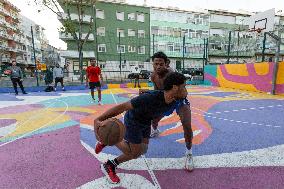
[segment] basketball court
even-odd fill
[[[193,146],[195,169],[191,174],[184,170],[184,156],[185,148],[182,127],[176,114],[164,118],[158,128],[162,131],[161,136],[150,140],[148,153],[138,159],[130,161],[119,166],[118,173],[121,178],[121,183],[117,185],[109,184],[100,169],[100,164],[107,159],[118,155],[119,151],[113,147],[107,147],[98,156],[93,152],[96,141],[92,127],[94,118],[109,108],[119,103],[129,100],[138,94],[138,90],[129,88],[109,89],[103,91],[103,105],[99,106],[92,101],[88,91],[73,91],[45,93],[31,93],[27,95],[0,94],[0,165],[1,169],[0,180],[0,188],[142,188],[263,188],[281,188],[283,183],[284,163],[284,118],[283,114],[284,106],[284,96],[275,96],[262,93],[253,93],[213,87],[189,86],[188,91],[192,109],[192,125],[194,133]]]

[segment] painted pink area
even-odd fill
[[[276,94],[284,94],[284,84],[276,84]]]
[[[205,73],[205,80],[207,80],[211,82],[213,86],[219,86],[219,83],[217,79],[213,76],[211,74]]]
[[[244,76],[232,75],[227,72],[225,65],[221,65],[219,66],[223,76],[226,79],[233,82],[246,84],[250,84],[254,85],[257,90],[265,92],[270,92],[272,87],[271,84],[273,71],[273,67],[274,63],[268,63],[269,65],[269,70],[268,74],[264,75],[258,75],[255,70],[254,65],[255,64],[246,64],[247,69],[249,76]]]
[[[100,162],[80,144],[80,133],[79,126],[75,126],[62,129],[52,132],[23,139],[1,146],[0,151],[0,165],[1,169],[0,180],[0,188],[76,188],[86,183],[101,177],[104,176],[100,169]],[[150,179],[147,171],[135,171],[135,172]],[[130,172],[134,173],[134,171],[125,171],[118,169],[118,172]]]
[[[283,177],[284,167],[247,167],[245,168],[219,168],[197,169],[190,173],[184,170],[176,170],[154,171],[154,175],[155,174],[160,184],[162,189],[168,189],[177,188],[186,189],[190,188],[197,189],[203,189],[208,188],[212,189],[231,188],[248,188],[252,189],[267,188],[283,188]]]
[[[45,106],[43,105],[37,104],[39,105],[21,105],[11,106],[3,108],[0,108],[0,114],[13,114],[20,113],[24,112],[29,111],[37,110]]]
[[[0,128],[3,127],[10,125],[17,122],[16,121],[15,119],[0,119]]]
[[[127,84],[123,83],[124,84],[120,84],[120,88],[127,88]]]
[[[99,164],[90,153],[86,151],[80,143],[79,127],[71,127],[63,129],[48,134],[38,135],[31,138],[22,139],[1,147],[0,150],[0,163],[1,171],[0,188],[74,188],[91,180],[103,176],[103,174],[98,170]]]

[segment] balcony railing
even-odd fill
[[[83,22],[88,22],[88,24],[91,20],[91,17],[93,16],[90,15],[84,15],[83,18]],[[67,13],[59,13],[63,16],[62,17],[61,19],[61,16],[57,16],[58,20],[61,20],[63,18],[64,20],[69,18],[68,17]],[[70,14],[71,20],[77,20],[78,22],[78,18],[79,18],[77,14],[72,13]]]
[[[74,40],[73,36],[69,33],[68,34],[62,33],[60,33],[59,38],[61,39],[70,40]],[[94,39],[94,35],[92,34],[90,34],[88,38],[88,41],[93,41]],[[86,38],[87,34],[85,33],[83,33],[82,36],[82,40],[84,40]],[[79,34],[80,33],[76,33],[77,37]]]
[[[79,52],[77,51],[68,50],[66,51],[61,51],[60,54],[62,57],[71,58],[78,58],[79,56]],[[82,51],[84,59],[85,58],[94,58],[95,56],[95,55],[94,51]]]

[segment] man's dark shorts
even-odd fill
[[[135,122],[132,120],[125,118],[124,119],[124,123],[126,127],[126,131],[124,139],[129,142],[133,144],[141,144],[143,139],[146,138],[150,138],[151,129],[151,125],[147,125],[136,122]]]
[[[89,88],[91,89],[95,89],[97,87],[101,87],[101,83],[99,82],[89,82]]]

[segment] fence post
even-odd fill
[[[153,39],[152,44],[153,52],[152,52],[154,56],[155,50],[155,45],[154,47],[155,43],[154,40],[155,42],[155,35],[153,33]]]
[[[183,71],[185,67],[184,63],[185,55],[185,34],[183,37]]]
[[[121,69],[122,63],[122,59],[121,55],[122,57],[121,50],[121,34],[119,31],[119,47],[120,61],[119,59],[120,63],[119,66],[120,64],[119,68],[120,66],[120,78],[121,76]]]
[[[281,43],[281,39],[279,40],[278,40],[276,44],[277,44],[276,60],[275,61],[273,72],[272,88],[272,94],[275,95],[276,87],[276,83],[278,70],[279,58]]]
[[[231,40],[231,36],[232,32],[230,30],[229,35],[229,39],[228,50],[227,61],[228,65],[230,61],[230,50]]]
[[[32,40],[33,50],[34,58],[35,68],[36,74],[35,72],[36,76],[37,86],[39,86],[38,76],[38,72],[36,62],[35,48],[34,41],[33,28],[31,25],[31,30]]]
[[[266,61],[265,60],[265,56],[266,42],[266,37],[267,33],[265,32],[264,31],[264,36],[262,50],[262,62]]]

